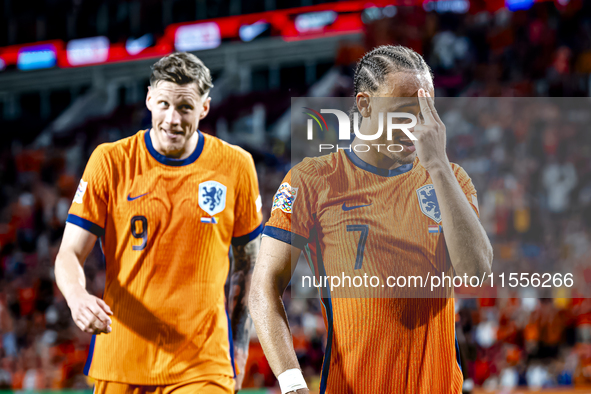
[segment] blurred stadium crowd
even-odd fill
[[[321,94],[348,96],[352,95],[352,68],[365,50],[381,44],[401,44],[422,52],[435,74],[436,95],[440,97],[588,96],[591,70],[591,4],[573,1],[570,7],[559,8],[552,2],[538,4],[528,11],[467,14],[425,12],[421,7],[399,7],[395,16],[374,18],[367,26],[364,44],[343,43],[332,68],[312,87],[294,69],[277,91],[264,87],[225,98],[214,105],[201,129],[231,142],[240,141],[253,155],[257,166],[266,222],[273,195],[290,166],[289,139],[269,132],[289,114],[289,95]],[[91,337],[77,329],[53,278],[53,267],[67,213],[88,156],[99,143],[125,137],[149,125],[149,115],[142,102],[119,106],[111,116],[81,124],[42,149],[19,136],[19,121],[0,122],[5,132],[0,154],[0,389],[83,388],[92,384],[82,374]],[[451,160],[462,165],[472,178],[480,197],[481,219],[495,248],[495,267],[515,266],[513,271],[540,272],[549,267],[562,267],[563,272],[573,272],[589,288],[591,284],[590,250],[591,196],[591,136],[584,126],[591,120],[585,111],[570,111],[567,123],[555,116],[563,110],[556,101],[547,101],[543,111],[520,112],[508,110],[498,117],[484,112],[470,119],[458,112],[447,111],[448,153]],[[591,386],[591,300],[583,287],[556,291],[551,298],[541,298],[535,293],[516,293],[507,298],[457,299],[457,332],[468,393],[471,385],[493,389],[503,387]],[[289,289],[285,298],[296,350],[305,374],[317,388],[326,334],[318,300],[291,298]],[[252,338],[245,387],[272,387],[277,384],[256,338]],[[100,297],[105,281],[102,256],[97,245],[85,265],[88,291]],[[258,116],[264,116],[264,143],[254,143],[240,135],[241,128],[253,128]]]

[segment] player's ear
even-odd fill
[[[204,99],[206,100],[203,100],[203,110],[200,115],[200,120],[204,119],[207,115],[210,109],[211,96]]]
[[[371,100],[369,94],[366,92],[361,92],[356,95],[356,104],[360,114],[364,117],[369,117],[371,114]]]
[[[152,93],[151,88],[152,87],[148,86],[148,91],[146,97],[146,106],[148,109],[148,110],[152,111],[151,106],[151,99]]]

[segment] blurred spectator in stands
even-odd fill
[[[576,171],[572,163],[568,162],[560,163],[552,158],[550,162],[543,170],[543,182],[546,189],[547,197],[547,202],[549,210],[554,214],[562,214],[569,208],[570,202],[570,197],[571,193],[577,184],[577,176]]]
[[[527,384],[530,390],[539,391],[543,387],[549,386],[551,383],[550,377],[548,373],[547,367],[540,362],[536,360],[531,362],[528,368],[526,374]]]
[[[11,357],[5,356],[0,359],[0,390],[8,390],[12,388],[12,366],[13,362]],[[2,351],[0,351],[0,356],[2,355]]]

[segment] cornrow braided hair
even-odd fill
[[[424,60],[423,57],[413,50],[400,45],[383,45],[372,50],[364,55],[364,56],[358,64],[354,76],[354,97],[360,92],[364,92],[375,93],[379,87],[385,80],[386,75],[392,72],[405,71],[412,71],[423,74],[427,74],[431,81],[433,80],[433,75],[431,70]],[[350,112],[350,116],[352,123],[354,118],[354,114],[359,112],[356,104],[354,104]],[[361,122],[361,116],[357,120]]]

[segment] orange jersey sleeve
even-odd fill
[[[109,179],[110,181],[108,160],[105,150],[107,145],[101,145],[95,149],[88,162],[78,187],[68,215],[67,222],[77,225],[91,232],[99,237],[104,236],[109,194]]]
[[[238,182],[236,193],[236,204],[234,210],[235,220],[234,224],[232,244],[236,245],[245,244],[253,239],[260,234],[262,227],[262,201],[260,196],[256,170],[252,156],[244,151],[244,163],[241,164],[243,169]]]
[[[317,194],[323,182],[314,166],[313,161],[309,159],[305,160],[291,169],[285,177],[274,196],[271,215],[264,229],[263,234],[293,245],[302,249],[308,241],[311,231],[314,226],[314,219],[317,213]]]
[[[466,196],[471,206],[479,218],[479,210],[476,190],[470,178],[464,169],[460,166],[454,163],[450,163],[454,172],[456,178],[462,190]]]

